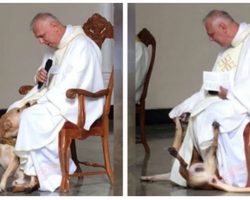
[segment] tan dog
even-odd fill
[[[35,103],[36,102],[30,102],[20,108],[15,108],[9,111],[3,115],[0,119],[0,165],[4,168],[4,172],[1,178],[0,185],[0,192],[5,191],[6,189],[6,185],[8,178],[12,175],[14,175],[14,179],[15,179],[12,184],[13,189],[14,188],[18,185],[24,184],[28,181],[23,172],[19,168],[19,160],[17,156],[15,155],[14,150],[14,145],[18,131],[20,119],[20,115],[22,111],[28,107],[29,107]]]
[[[188,165],[184,160],[178,153],[179,148],[182,142],[183,137],[184,136],[180,135],[182,131],[182,127],[179,119],[176,120],[176,133],[174,141],[173,146],[169,148],[169,153],[173,156],[180,162],[180,166],[179,171],[180,173],[187,182],[188,187],[194,188],[207,189],[211,189],[216,188],[224,191],[231,192],[250,192],[250,187],[246,187],[242,188],[229,185],[221,181],[218,176],[217,169],[217,165],[216,152],[218,143],[219,125],[217,122],[213,122],[214,134],[214,139],[212,144],[209,148],[206,154],[204,161],[202,161],[198,153],[194,150],[192,158],[191,165],[189,169],[187,169]],[[150,181],[169,180],[169,174],[158,174],[160,175],[147,176],[141,177],[141,180],[146,181]]]
[[[26,108],[31,106],[33,104],[29,103],[28,103],[23,106],[24,107],[18,108],[14,108],[10,110],[6,113],[0,118],[0,138],[7,138],[16,137],[17,135],[19,125],[20,121],[20,113]]]

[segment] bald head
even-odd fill
[[[211,11],[207,14],[203,20],[203,23],[205,23],[209,20],[213,21],[219,19],[223,20],[224,22],[229,23],[235,22],[233,18],[225,11],[217,10],[213,10]]]
[[[38,13],[32,20],[30,24],[31,31],[32,30],[33,30],[36,24],[36,23],[41,21],[50,23],[53,22],[51,23],[56,23],[61,24],[61,23],[53,14],[49,13]]]
[[[227,12],[219,10],[211,10],[206,16],[203,20],[206,30],[210,40],[215,42],[224,47],[226,47],[230,45],[232,41],[238,30],[239,25]]]
[[[60,41],[64,34],[66,29],[66,26],[65,26],[53,15],[49,13],[38,13],[32,20],[30,26],[35,36],[38,40],[40,44],[44,44],[53,48],[55,48],[59,45]]]

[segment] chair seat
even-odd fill
[[[64,124],[63,128],[66,129],[78,129],[78,126],[75,124],[69,121],[66,121]]]
[[[69,121],[66,121],[64,124],[63,129],[70,130],[76,130],[78,133],[78,139],[84,139],[90,135],[95,136],[103,136],[104,132],[103,127],[103,123],[101,119],[102,118],[99,118],[92,124],[89,131],[84,129],[80,129],[77,125]]]
[[[77,125],[69,121],[66,121],[64,124],[63,128],[66,129],[79,129]],[[91,128],[96,127],[101,127],[102,123],[101,119],[97,119],[91,126]]]

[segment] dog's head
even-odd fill
[[[20,109],[16,108],[14,108],[3,115],[0,119],[0,138],[6,137],[4,138],[13,137],[17,136],[17,131],[19,126],[20,112],[21,114]]]
[[[28,107],[29,107],[34,104],[33,102],[33,104],[29,102],[28,103],[23,106],[24,107],[18,108],[14,108],[10,110],[6,113],[0,118],[0,138],[6,138],[18,136],[17,135],[20,119],[20,115],[22,111]]]

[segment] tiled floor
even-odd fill
[[[169,154],[167,150],[169,146],[171,146],[173,139],[173,133],[174,127],[169,125],[153,125],[146,127],[146,131],[149,145],[151,150],[150,156],[145,156],[144,150],[142,144],[137,144],[136,149],[136,165],[133,172],[129,172],[129,183],[130,191],[133,191],[132,187],[136,187],[133,195],[132,196],[136,195],[137,196],[226,196],[228,195],[233,196],[246,195],[250,195],[249,193],[245,193],[241,194],[237,193],[226,193],[221,191],[215,190],[201,190],[187,189],[173,184],[169,181],[153,182],[141,182],[139,179],[141,175],[149,175],[165,173],[169,172],[171,168],[172,158]]]
[[[58,190],[54,192],[42,192],[36,191],[30,194],[5,192],[0,193],[0,195],[5,196],[109,196],[113,194],[113,191],[111,186],[106,175],[96,175],[94,176],[88,176],[78,182],[78,179],[74,177],[70,179],[70,191],[67,193],[60,193]],[[87,139],[88,140],[77,142],[77,149],[79,158],[83,160],[92,161],[100,163],[103,163],[101,141],[100,137],[91,137]],[[113,151],[113,135],[111,132],[110,137],[110,151],[111,161],[112,163]],[[3,174],[1,169],[0,174]]]

